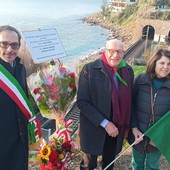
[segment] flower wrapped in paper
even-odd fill
[[[40,168],[42,170],[51,170],[49,169],[56,170],[67,170],[69,166],[69,163],[76,153],[77,153],[78,149],[76,143],[72,140],[71,136],[73,128],[72,123],[72,121],[68,121],[65,125],[61,126],[56,133],[52,138],[52,140],[47,144],[46,144],[40,148],[38,155],[38,157]]]
[[[66,110],[74,98],[76,93],[76,80],[75,82],[76,77],[74,72],[70,71],[67,67],[65,67],[60,63],[57,64],[57,62],[52,61],[45,67],[40,69],[35,73],[29,76],[28,81],[28,85],[32,95],[38,106],[40,111],[43,116],[49,118],[53,118],[54,114],[57,113],[63,114]]]

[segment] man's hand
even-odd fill
[[[119,132],[117,127],[111,122],[110,122],[106,125],[105,129],[109,136],[114,137],[116,137],[117,136]]]
[[[135,144],[136,144],[140,143],[143,139],[143,137],[140,137],[143,135],[138,128],[132,128],[133,135],[135,136]]]

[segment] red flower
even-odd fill
[[[62,149],[66,150],[70,150],[71,149],[71,145],[69,140],[68,142],[64,142],[62,145]]]
[[[53,93],[51,94],[50,95],[50,99],[52,100],[56,100],[57,98],[57,94]]]
[[[39,93],[40,88],[35,88],[33,92],[35,95]]]
[[[69,75],[71,78],[75,78],[75,73],[74,72],[70,72]]]
[[[70,83],[69,86],[71,88],[76,88],[76,84],[72,83]]]
[[[53,164],[50,162],[49,162],[45,165],[44,169],[45,167],[45,170],[52,170],[53,168]]]
[[[39,96],[37,100],[37,101],[41,102],[39,101],[42,101],[43,97],[42,99],[42,96]]]
[[[64,67],[60,67],[59,70],[62,74],[65,74],[66,72],[66,68]]]
[[[50,84],[52,85],[48,85],[48,88],[51,90],[49,91],[56,92],[60,89],[59,88],[58,85]]]
[[[58,154],[55,148],[51,148],[51,153],[49,157],[49,161],[55,166],[57,165],[57,166],[61,164],[59,158],[58,159]]]

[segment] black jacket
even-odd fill
[[[156,122],[166,113],[170,110],[170,79],[167,79],[162,87],[157,90],[157,91],[153,88],[152,81],[149,76],[148,74],[142,74],[137,77],[136,77],[133,88],[133,111],[131,121],[131,127],[138,127],[138,128],[143,134],[152,124]],[[144,137],[144,140],[138,144],[133,146],[135,147],[134,148],[141,152],[152,152],[157,150],[158,149],[148,144],[150,140],[146,137]],[[152,115],[151,106],[151,87],[153,91],[153,99],[154,105],[153,109],[154,111],[154,115]],[[134,139],[133,135],[131,134],[130,133],[129,139],[130,143],[132,143]]]
[[[27,170],[28,168],[28,143],[27,126],[28,122],[26,117],[24,115],[20,109],[12,99],[0,88],[0,117],[1,115],[0,122],[0,148],[1,152],[0,157],[0,169],[13,170]],[[14,63],[14,67],[10,67],[12,66],[1,59],[0,60],[0,64],[2,64],[18,81],[21,86],[27,95],[26,74],[25,68],[20,62],[20,60],[17,56]]]
[[[105,67],[102,62],[101,59],[96,60],[96,61],[86,64],[83,68],[79,77],[79,81],[77,97],[77,104],[80,110],[80,142],[81,148],[84,152],[89,154],[98,155],[102,154],[106,133],[105,129],[100,126],[100,123],[105,119],[111,120],[110,119],[111,108],[112,92],[112,87],[111,83],[110,78]],[[122,145],[124,137],[124,131],[118,135],[117,146],[117,153],[120,152]],[[133,73],[132,69],[128,64],[127,67],[130,73],[129,77],[131,77],[133,83]]]

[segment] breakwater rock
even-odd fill
[[[102,27],[103,28],[107,29],[111,31],[116,31],[116,29],[114,25],[108,20],[106,20],[104,16],[100,13],[97,13],[93,14],[82,19],[82,21],[83,21],[91,25],[97,25]]]

